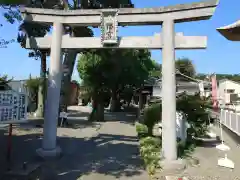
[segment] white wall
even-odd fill
[[[187,92],[189,95],[193,95],[198,92],[199,92],[199,89],[198,84],[190,82],[191,83],[185,83],[185,85],[178,85],[177,89],[177,93]],[[153,96],[156,97],[161,97],[162,88],[161,87],[161,83],[156,83],[153,87]]]
[[[151,96],[156,97],[161,97],[161,87],[159,86],[153,86],[153,95]]]
[[[230,103],[230,94],[232,94],[226,91],[228,90],[232,90],[230,89],[234,90],[233,94],[240,94],[240,84],[236,82],[228,80],[224,80],[219,82],[218,91],[218,98],[223,100],[220,100],[220,104],[223,104]]]

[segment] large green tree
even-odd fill
[[[141,87],[144,82],[149,76],[151,70],[155,67],[151,59],[150,52],[146,50],[119,50],[113,49],[111,50],[96,50],[90,51],[81,55],[78,62],[78,70],[80,77],[83,81],[85,86],[88,86],[92,94],[93,100],[93,114],[95,111],[100,114],[97,118],[103,118],[103,100],[104,94],[109,93],[111,94],[111,110],[114,111],[118,108],[120,93],[126,89],[131,89],[132,91]]]

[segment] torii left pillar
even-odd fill
[[[59,22],[54,22],[53,25],[53,30],[51,46],[50,61],[48,80],[47,101],[45,109],[44,122],[43,135],[42,148],[38,149],[37,152],[40,156],[45,158],[48,157],[54,157],[58,156],[61,152],[61,151],[60,147],[57,147],[56,138],[58,117],[59,111],[59,104],[61,84],[62,74],[62,55],[61,48],[63,32],[63,24]]]

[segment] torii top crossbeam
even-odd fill
[[[186,4],[182,4],[171,6],[151,8],[120,8],[118,11],[118,21],[119,25],[156,25],[161,24],[164,20],[169,18],[173,19],[175,23],[185,22],[190,21],[205,20],[210,18],[213,14],[218,3],[218,0],[210,0],[210,1],[194,3]],[[43,22],[48,23],[52,23],[57,21],[64,24],[68,24],[82,26],[99,26],[101,22],[99,15],[106,9],[92,10],[58,10],[50,9],[28,8],[19,8],[24,17],[25,22],[26,21]],[[132,15],[130,19],[128,15]]]

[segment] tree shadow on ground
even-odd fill
[[[71,144],[76,144],[80,148],[81,153],[77,153],[80,151],[74,148],[77,152],[69,151],[69,147],[63,151],[68,153],[61,160],[66,166],[66,168],[61,170],[61,173],[59,173],[59,179],[76,179],[82,175],[86,175],[90,173],[95,173],[103,175],[110,175],[116,178],[123,176],[130,178],[135,175],[140,175],[143,169],[142,162],[139,157],[139,153],[137,145],[137,139],[132,137],[126,136],[121,136],[105,134],[99,134],[98,136],[85,141],[80,141],[76,139],[71,141],[76,141]],[[61,147],[68,147],[64,143],[71,143],[68,141],[64,142],[64,139]]]
[[[111,112],[106,110],[104,114],[104,117],[105,121],[109,122],[113,121],[117,121],[121,123],[132,124],[134,124],[136,119],[136,114],[133,112]]]
[[[96,128],[100,127],[100,123],[98,122],[91,122],[87,120],[83,119],[68,119],[68,125],[65,126],[65,128],[76,129],[80,129],[88,127]]]
[[[88,118],[90,114],[90,112],[82,112],[75,110],[70,110],[69,113],[68,117],[68,121],[69,125],[65,127],[69,128],[73,128],[76,129],[84,127],[89,126],[95,127],[99,125],[99,122],[92,122],[88,121]],[[134,124],[136,117],[136,113],[132,110],[133,111],[123,112],[111,112],[107,109],[105,109],[104,116],[104,120],[109,122],[113,121],[117,121],[121,123]]]
[[[195,144],[196,142],[197,147],[212,148],[217,146],[217,145],[221,143],[221,140],[216,138],[217,139],[209,138],[204,138],[202,139],[195,139]]]
[[[137,138],[130,136],[126,136],[106,134],[99,134],[97,137],[88,138],[58,137],[57,141],[63,152],[63,156],[54,162],[54,169],[51,170],[57,174],[59,180],[77,180],[80,176],[96,173],[100,175],[109,175],[114,177],[114,179],[124,176],[130,179],[132,176],[141,174],[143,170],[142,162],[139,157]],[[13,147],[12,154],[12,165],[18,165],[24,162],[39,162],[39,160],[36,156],[36,149],[41,147],[41,134],[31,134],[19,136],[13,135],[12,140]],[[1,133],[0,166],[5,167],[6,165],[6,139],[7,141],[6,130],[0,132]],[[4,168],[1,169],[0,173],[3,174]]]

